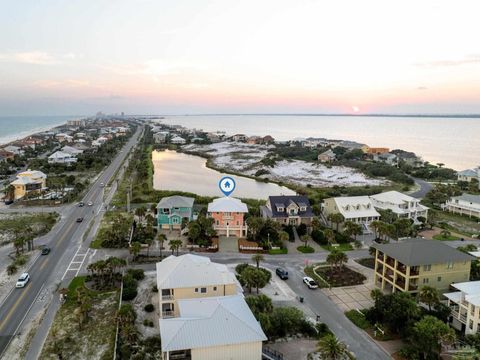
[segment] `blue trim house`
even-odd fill
[[[169,197],[163,197],[157,206],[157,222],[159,229],[181,229],[183,219],[189,221],[193,220],[193,210],[194,198],[179,196],[173,196]]]

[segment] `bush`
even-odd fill
[[[335,233],[335,239],[337,243],[342,244],[349,243],[351,240],[349,236],[343,234],[338,232],[339,233]]]
[[[333,335],[327,324],[323,323],[317,323],[315,327],[316,327],[317,333],[319,338],[321,338],[327,335]]]
[[[138,280],[142,280],[145,278],[144,271],[143,269],[128,269],[127,274],[131,275],[134,279],[140,281]]]
[[[307,234],[307,226],[303,223],[301,224],[297,227],[297,232],[299,236],[302,236]]]
[[[153,312],[155,308],[153,304],[150,303],[150,304],[145,305],[144,310],[147,312]]]
[[[314,253],[315,251],[313,247],[309,246],[299,246],[298,245],[297,250],[303,253]]]
[[[127,301],[133,300],[137,295],[137,289],[134,287],[124,287],[122,295],[122,300]]]
[[[11,264],[7,266],[7,273],[8,275],[12,275],[18,271],[16,270],[18,270],[16,265],[15,264]]]
[[[153,327],[154,325],[153,321],[146,319],[144,319],[143,324],[144,326],[149,327]]]
[[[328,242],[324,235],[323,231],[315,229],[314,229],[311,234],[312,239],[318,244],[321,245],[327,245],[328,243]]]
[[[152,288],[152,292],[157,293],[158,293],[159,290],[158,289],[157,285],[154,285]]]
[[[371,327],[371,325],[366,318],[365,315],[360,314],[357,310],[350,310],[346,312],[345,313],[346,317],[358,327],[364,330],[370,327]]]
[[[27,257],[22,255],[15,257],[15,263],[17,266],[21,266],[25,265],[27,261]]]
[[[131,274],[127,273],[123,278],[123,283],[125,289],[125,287],[136,288],[137,286],[137,280],[134,279]]]
[[[243,263],[238,265],[235,267],[236,272],[239,274],[241,274],[243,271],[244,270],[249,266],[247,263]]]

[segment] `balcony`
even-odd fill
[[[461,313],[460,316],[460,321],[464,323],[466,323],[467,319],[467,314],[465,313]]]
[[[170,310],[165,310],[163,311],[162,312],[162,318],[170,318],[174,317],[174,311]]]
[[[416,284],[410,284],[408,290],[409,291],[417,291],[418,289],[418,285]]]
[[[410,276],[418,276],[419,274],[419,267],[415,266],[416,267],[411,267],[410,270]]]
[[[387,257],[386,264],[389,265],[389,266],[394,268],[395,266],[395,260],[393,258]]]
[[[168,294],[164,295],[162,293],[162,301],[174,300],[174,296],[172,294]]]

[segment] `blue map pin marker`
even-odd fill
[[[219,187],[222,192],[225,196],[228,196],[235,190],[236,184],[233,178],[228,176],[221,178],[221,180],[219,182]]]

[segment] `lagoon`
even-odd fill
[[[219,181],[225,174],[206,167],[206,159],[196,156],[168,150],[164,151],[152,151],[152,159],[154,167],[153,186],[155,190],[172,190],[189,192],[204,196],[223,196],[218,186]],[[232,196],[241,198],[262,199],[266,199],[271,195],[292,195],[296,193],[288,188],[272,183],[266,183],[243,177],[234,175],[228,175],[234,178],[236,185],[236,189]]]

